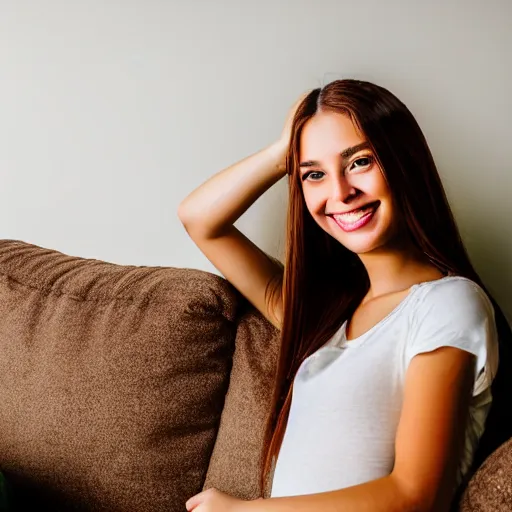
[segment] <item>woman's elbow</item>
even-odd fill
[[[451,507],[452,495],[427,485],[421,485],[415,482],[411,482],[410,478],[397,478],[396,475],[391,475],[398,489],[404,505],[403,512],[449,512]]]

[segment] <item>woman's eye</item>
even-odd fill
[[[349,170],[365,168],[371,165],[374,159],[370,156],[366,156],[357,159],[353,162]]]
[[[313,181],[317,181],[323,177],[324,173],[320,171],[309,171],[303,175],[302,180],[304,181],[308,180]]]

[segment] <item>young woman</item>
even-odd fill
[[[178,214],[190,236],[221,273],[281,331],[281,347],[274,417],[262,481],[270,477],[271,498],[244,502],[212,489],[192,497],[186,504],[188,511],[204,512],[415,511],[441,511],[449,509],[455,490],[470,468],[492,401],[491,385],[498,369],[498,336],[493,306],[466,254],[426,140],[408,108],[386,89],[367,82],[341,79],[303,95],[291,110],[279,141],[212,177],[183,201]],[[263,252],[232,225],[259,196],[288,173],[289,184],[288,241],[284,268]]]

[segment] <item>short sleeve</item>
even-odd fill
[[[473,281],[459,277],[452,277],[438,282],[426,283],[420,292],[411,323],[406,348],[406,365],[418,354],[434,351],[439,348],[450,346],[466,351],[476,356],[475,383],[473,393],[475,397],[490,386],[497,370],[498,362],[498,347],[497,332],[492,304],[483,290]]]

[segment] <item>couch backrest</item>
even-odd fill
[[[254,308],[245,303],[245,308],[241,310],[236,337],[236,341],[229,387],[218,433],[205,482],[204,488],[214,487],[231,495],[244,499],[254,499],[268,494],[269,488],[262,489],[260,485],[260,475],[263,462],[264,446],[268,436],[267,428],[270,420],[272,399],[275,388],[279,343],[279,331],[275,328]]]
[[[237,297],[233,289],[220,277],[196,270],[121,266],[103,262],[72,257],[21,242],[0,240],[0,467],[14,486],[15,499],[22,510],[50,510],[183,511],[185,500],[201,490],[213,449],[228,384],[235,338]]]

